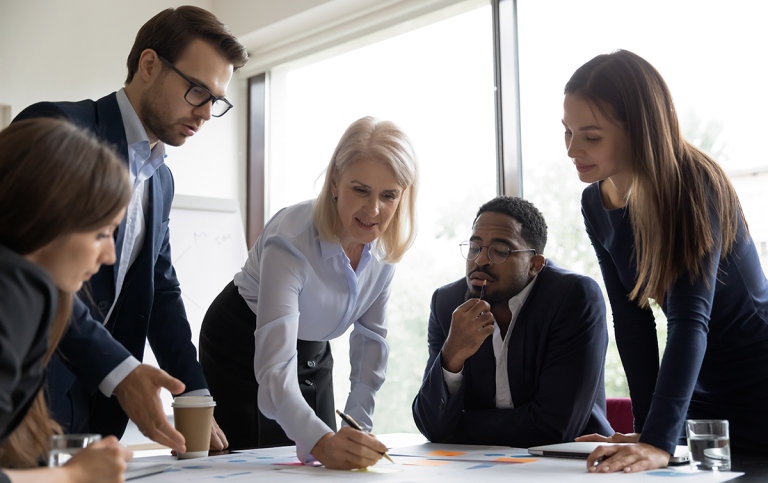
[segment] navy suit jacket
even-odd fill
[[[125,218],[117,230],[116,247],[117,263],[113,266],[103,266],[90,282],[91,298],[82,292],[74,307],[73,322],[59,345],[60,357],[54,357],[49,366],[48,396],[55,419],[70,432],[92,432],[122,436],[128,420],[115,397],[105,398],[97,388],[103,378],[131,354],[139,360],[143,359],[145,345],[148,340],[161,368],[185,383],[187,392],[207,387],[191,338],[191,332],[181,297],[180,287],[172,264],[168,225],[174,190],[173,178],[169,168],[163,163],[147,181],[148,205],[145,215],[145,238],[139,255],[127,273],[120,294],[115,294],[117,267],[121,259]],[[125,131],[115,92],[97,101],[87,100],[79,102],[45,102],[32,105],[20,113],[15,120],[39,117],[55,117],[64,118],[95,133],[99,138],[112,145],[119,157],[127,163],[128,152]],[[107,326],[102,321],[117,297],[116,304]]]
[[[514,409],[499,409],[495,407],[495,381],[496,365],[491,336],[486,339],[476,353],[465,361],[461,387],[455,395],[450,394],[444,381],[441,351],[449,332],[453,311],[464,302],[467,285],[465,278],[437,289],[433,295],[428,330],[429,357],[421,387],[412,405],[414,419],[418,428],[430,441],[446,443],[500,445],[524,447],[572,441],[575,437],[588,433],[613,434],[605,416],[604,364],[608,338],[607,334],[605,304],[600,288],[591,278],[561,269],[548,260],[545,270],[541,271],[519,314],[511,333],[508,352],[508,376]]]

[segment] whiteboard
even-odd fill
[[[171,253],[172,259],[181,288],[182,296],[192,333],[192,341],[197,349],[201,325],[205,314],[212,302],[242,267],[247,257],[247,248],[243,224],[238,204],[235,200],[178,195],[174,198],[169,221]],[[165,413],[171,414],[171,395],[166,391],[161,391]],[[155,357],[147,343],[144,359],[145,363],[158,366]]]

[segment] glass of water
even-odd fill
[[[686,420],[686,426],[688,447],[690,451],[690,463],[692,467],[702,470],[727,471],[731,469],[731,461],[729,437],[729,422],[725,420]]]
[[[53,467],[62,466],[78,451],[101,439],[101,435],[97,434],[64,434],[51,436],[49,440],[49,453],[48,466]]]

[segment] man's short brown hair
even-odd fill
[[[193,6],[182,6],[174,9],[169,8],[160,12],[144,24],[138,32],[133,46],[127,60],[128,74],[126,80],[126,84],[131,82],[137,70],[140,57],[142,52],[147,49],[152,49],[160,56],[173,63],[182,55],[184,51],[193,40],[200,39],[208,42],[218,50],[233,66],[235,71],[248,62],[248,54],[245,47],[234,36],[227,27],[210,12],[201,8]]]

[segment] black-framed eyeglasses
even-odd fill
[[[185,92],[184,98],[187,103],[195,107],[200,107],[211,101],[211,116],[216,117],[220,117],[227,113],[233,106],[228,100],[223,97],[217,97],[211,91],[191,80],[184,74],[180,71],[169,61],[162,56],[158,56],[163,63],[190,84],[189,89]]]
[[[488,246],[484,246],[472,241],[466,241],[459,244],[462,256],[466,259],[470,261],[476,260],[480,255],[483,248],[487,248],[487,254],[489,259],[492,264],[500,264],[506,261],[511,253],[532,252],[536,256],[536,250],[532,248],[515,250],[511,249],[506,245],[499,243],[494,243]]]

